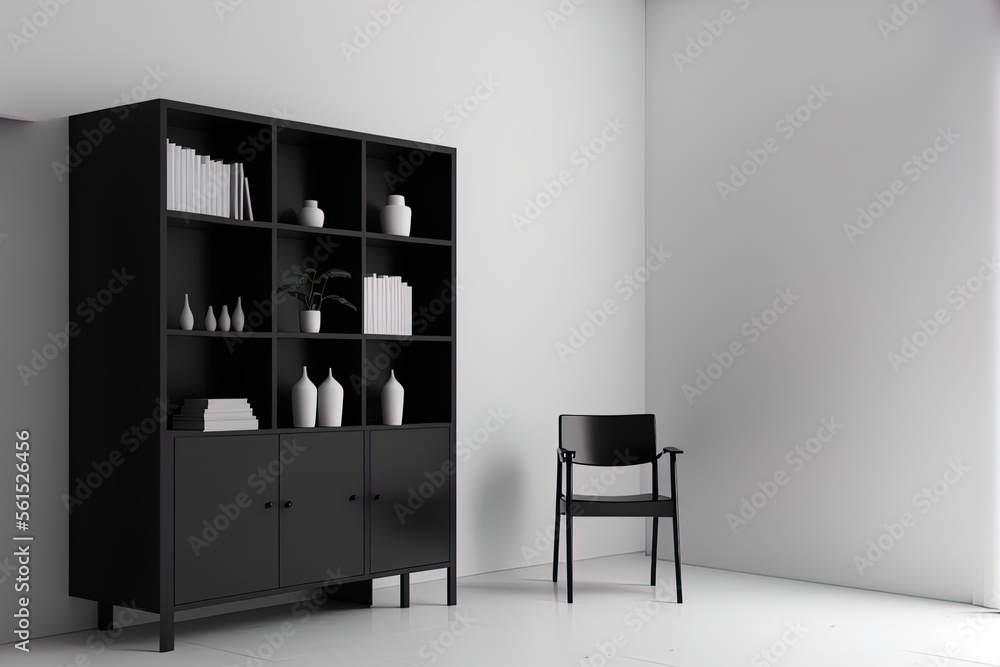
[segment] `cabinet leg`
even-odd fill
[[[457,605],[457,573],[455,567],[449,567],[447,570],[447,605],[452,606]]]
[[[400,608],[410,608],[410,574],[400,574]]]
[[[174,613],[171,608],[170,610],[161,610],[159,618],[159,653],[169,652],[174,650]]]
[[[97,628],[99,631],[108,632],[114,630],[113,615],[114,605],[111,603],[98,602],[98,613]]]

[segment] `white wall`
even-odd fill
[[[964,308],[951,291],[977,274],[981,258],[995,253],[996,109],[993,64],[998,24],[992,1],[896,2],[916,12],[884,38],[878,21],[892,21],[893,1],[741,0],[679,1],[651,0],[647,4],[647,244],[666,243],[675,251],[676,278],[651,285],[647,298],[647,407],[658,414],[661,438],[688,451],[681,458],[683,560],[694,564],[960,601],[983,600],[985,536],[995,534],[993,499],[997,280],[992,278]],[[850,241],[844,227],[898,178],[902,194],[874,224]],[[910,361],[893,368],[888,357],[940,310],[947,321]],[[772,137],[766,163],[725,199],[716,185]],[[682,389],[737,341],[744,352],[689,401]],[[927,171],[908,172],[904,163],[934,144],[940,127],[960,135]],[[814,86],[834,93],[792,135],[777,121],[806,103]],[[786,454],[815,436],[825,417],[844,425],[808,462]],[[776,290],[790,290],[798,300],[756,339],[752,319],[773,305]],[[908,511],[912,524],[880,538],[889,551],[870,566],[856,560]],[[939,483],[935,502],[913,497],[942,478],[951,461],[970,468],[955,484]],[[674,60],[705,28],[706,19],[718,35],[702,34],[703,50],[691,47],[691,62]],[[739,515],[743,498],[763,506],[744,510],[747,523],[726,520]],[[725,10],[728,24],[711,23]],[[761,482],[774,496],[757,495]]]
[[[427,139],[437,127],[458,150],[458,279],[464,290],[458,303],[458,433],[483,443],[459,464],[458,526],[460,575],[543,562],[551,558],[535,531],[545,532],[552,523],[556,418],[560,412],[643,410],[643,292],[614,291],[619,280],[644,262],[644,6],[639,0],[584,4],[562,22],[552,18],[558,2],[515,0],[498,4],[450,0],[401,1],[387,26],[348,62],[340,47],[389,5],[389,1],[242,3],[219,19],[213,3],[193,0],[151,3],[106,0],[67,4],[15,53],[8,37],[0,47],[0,114],[41,120],[114,105],[133,92],[162,97],[268,115],[278,111],[297,120],[414,139]],[[0,157],[3,178],[0,256],[6,279],[0,311],[6,313],[0,339],[7,370],[2,383],[4,433],[29,427],[33,440],[53,454],[36,471],[38,502],[35,521],[40,539],[35,575],[41,585],[32,607],[37,635],[91,627],[93,604],[66,601],[66,517],[57,497],[65,488],[66,415],[66,359],[61,357],[26,389],[13,369],[63,323],[66,311],[66,190],[46,168],[66,142],[66,123],[29,126],[3,123]],[[641,523],[581,521],[576,542],[578,558],[639,550],[642,546]],[[613,299],[615,314],[563,362],[555,348],[606,299]],[[569,172],[561,193],[533,222],[519,231],[511,220],[563,170]],[[15,0],[0,6],[0,26],[14,31],[39,8],[34,0]],[[579,145],[591,143],[617,117],[619,126],[594,143],[596,160],[580,159]],[[0,613],[13,612],[14,594],[9,582],[0,586]],[[450,109],[477,92],[484,98],[463,118]],[[501,429],[484,438],[491,409],[509,415]],[[8,474],[0,480],[0,496],[11,497]],[[635,477],[615,481],[616,488],[636,487]],[[481,79],[494,81],[490,94]]]

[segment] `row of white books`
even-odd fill
[[[241,220],[253,220],[248,180],[242,163],[225,163],[221,160],[214,160],[209,156],[196,154],[195,149],[182,147],[167,140],[167,207],[171,210],[213,215]]]
[[[388,276],[368,275],[363,278],[363,295],[364,333],[400,335],[412,335],[412,287],[402,281],[400,276]]]
[[[173,429],[202,431],[259,430],[258,420],[254,415],[248,399],[242,398],[233,399],[186,399],[178,414],[173,417]]]

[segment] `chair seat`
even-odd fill
[[[675,504],[671,497],[660,495],[655,498],[652,493],[616,496],[582,495],[573,495],[574,516],[580,515],[593,516],[612,516],[625,517],[630,516],[653,517],[670,517],[674,515]],[[561,493],[559,506],[561,515],[566,513],[566,496]]]

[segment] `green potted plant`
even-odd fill
[[[304,333],[319,333],[321,324],[321,307],[323,302],[327,300],[333,300],[356,311],[355,306],[341,296],[325,293],[329,279],[342,277],[351,278],[350,272],[339,269],[330,269],[321,273],[312,267],[293,275],[294,280],[290,284],[283,285],[276,290],[276,295],[285,292],[302,302],[306,309],[299,312],[300,330]]]

